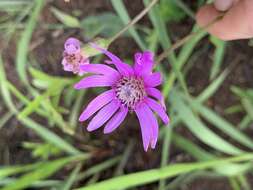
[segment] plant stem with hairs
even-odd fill
[[[207,29],[218,21],[223,18],[224,14],[225,13],[223,13],[205,26],[197,31],[189,34],[184,37],[180,40],[178,41],[169,48],[164,51],[164,52],[159,55],[157,59],[156,64],[158,64],[164,59],[172,52],[183,45],[184,44],[192,38],[197,34]]]

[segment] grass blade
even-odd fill
[[[125,25],[129,23],[130,22],[130,18],[122,0],[111,0],[111,2],[115,10],[119,16],[122,20]],[[129,32],[135,40],[138,45],[139,45],[142,50],[145,50],[146,48],[146,46],[138,34],[134,27],[130,27],[129,30]]]
[[[25,189],[25,188],[30,186],[33,183],[39,180],[44,179],[50,176],[58,170],[60,169],[70,162],[75,161],[79,161],[86,158],[87,157],[82,157],[78,156],[77,158],[76,156],[74,157],[64,158],[48,162],[44,163],[43,163],[35,170],[29,173],[24,175],[20,178],[18,179],[14,182],[10,184],[3,188],[1,189],[4,190],[12,190]]]
[[[245,146],[251,149],[253,149],[253,141],[248,137],[238,130],[231,124],[224,119],[222,118],[214,112],[212,111],[208,108],[200,104],[199,102],[195,101],[189,101],[192,103],[190,103],[196,111],[198,111],[205,119],[211,123],[216,127],[224,132],[235,140],[239,142]]]
[[[49,142],[61,149],[71,154],[78,154],[81,152],[78,150],[70,144],[58,136],[39,124],[28,118],[23,118],[19,121],[27,127],[33,130],[40,136],[48,142]]]
[[[206,151],[192,142],[178,135],[173,134],[173,142],[179,147],[195,158],[200,161],[216,160],[219,158],[218,157]],[[250,162],[239,164],[227,164],[213,169],[218,173],[222,175],[228,176],[232,176],[237,175],[244,173],[252,168],[252,164]]]
[[[218,89],[221,86],[228,74],[228,71],[226,70],[218,77],[198,96],[197,99],[200,103],[204,102],[210,98]]]
[[[72,16],[65,13],[60,10],[53,7],[50,9],[52,13],[53,13],[55,17],[65,25],[68,27],[78,28],[80,27],[80,23],[78,19]]]
[[[213,161],[201,162],[197,163],[177,164],[172,165],[165,167],[161,169],[154,169],[146,171],[140,172],[135,173],[109,179],[92,185],[85,187],[77,189],[79,190],[115,190],[119,188],[128,188],[145,184],[153,182],[162,179],[173,177],[182,174],[198,170],[202,170],[221,166],[225,164],[244,161],[248,161],[253,159],[253,155],[251,154],[245,154],[240,156],[224,159],[220,159]]]
[[[216,48],[213,56],[213,64],[211,69],[210,78],[211,80],[214,79],[219,72],[224,56],[225,52],[226,44],[227,43],[223,41],[216,38],[212,36],[213,37],[209,37],[211,38],[211,42],[215,45]]]
[[[32,12],[25,29],[22,34],[20,41],[18,42],[17,51],[16,61],[17,71],[20,78],[25,84],[28,84],[28,81],[26,72],[27,56],[29,49],[29,43],[32,37],[33,32],[37,23],[37,20],[43,7],[45,3],[45,1],[43,0],[37,0],[33,2],[35,2],[35,6],[33,12]]]
[[[176,68],[180,71],[183,66],[188,60],[188,59],[192,53],[197,44],[203,37],[207,35],[207,33],[205,32],[197,32],[194,37],[187,42],[182,48],[180,51],[178,56],[177,57],[177,64]],[[168,78],[164,83],[167,84],[163,89],[163,93],[165,97],[167,97],[170,91],[172,86],[176,79],[176,75],[175,73],[171,73]],[[198,28],[196,24],[193,28],[192,32],[194,32],[198,31]]]
[[[76,166],[76,167],[70,175],[68,179],[62,188],[62,190],[71,190],[71,188],[75,182],[75,179],[79,178],[78,177],[78,175],[81,169],[81,165],[80,164]]]
[[[206,144],[222,152],[229,154],[239,154],[243,152],[238,148],[229,143],[225,140],[217,135],[212,131],[196,116],[194,114],[190,108],[185,104],[182,98],[179,93],[177,93],[173,92],[170,99],[172,104],[177,110],[177,112],[185,125],[196,137]]]
[[[155,5],[149,12],[148,14],[152,23],[154,26],[158,36],[160,42],[163,48],[163,49],[167,49],[171,47],[171,41],[167,32],[166,26],[164,21],[163,21],[159,11],[159,9],[158,5]],[[175,64],[176,64],[176,58],[174,52],[170,55],[169,56],[169,61],[170,61]],[[150,1],[151,0],[143,0],[143,1],[146,7]]]
[[[1,55],[0,56],[0,86],[3,99],[5,103],[9,109],[12,113],[16,113],[17,111],[16,106],[15,106],[13,101],[12,100],[10,92],[7,86],[8,81],[7,80],[3,64],[3,61]]]

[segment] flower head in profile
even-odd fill
[[[63,66],[65,71],[70,71],[74,73],[75,74],[82,75],[85,73],[84,71],[80,69],[80,66],[89,64],[89,60],[81,51],[81,45],[80,41],[74,38],[68,38],[65,43],[64,46],[63,58],[62,63]]]
[[[165,124],[169,124],[169,118],[167,115],[163,97],[160,91],[155,88],[162,83],[162,78],[159,72],[152,73],[152,69],[154,65],[154,58],[152,52],[146,51],[143,53],[135,53],[135,63],[133,67],[125,63],[116,56],[108,51],[99,47],[94,44],[91,45],[106,55],[110,60],[105,63],[114,65],[116,69],[113,68],[105,64],[90,64],[81,66],[81,69],[88,73],[94,74],[84,78],[75,85],[75,89],[84,89],[92,87],[109,87],[110,89],[104,92],[91,101],[81,115],[79,119],[81,122],[86,120],[95,115],[91,120],[87,128],[88,131],[93,131],[105,124],[104,131],[105,134],[110,133],[118,127],[126,117],[128,112],[135,112],[140,123],[144,149],[147,152],[149,145],[153,150],[155,147],[157,142],[159,129],[158,122],[155,116],[154,112],[160,117]]]

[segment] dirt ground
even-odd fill
[[[80,34],[80,30],[45,30],[39,26],[44,23],[57,23],[57,21],[49,11],[49,7],[52,5],[64,11],[69,12],[74,9],[78,9],[82,10],[80,18],[90,15],[114,10],[109,0],[72,0],[71,3],[65,3],[61,0],[51,1],[44,9],[32,41],[33,44],[38,44],[32,49],[32,53],[39,62],[43,70],[53,75],[69,75],[62,70],[60,63],[62,52],[64,42],[68,36],[74,36],[79,37],[84,41],[89,40]],[[230,87],[232,85],[243,87],[253,87],[253,59],[252,48],[247,45],[248,41],[229,42],[222,67],[225,68],[229,66],[238,55],[242,56],[241,61],[234,67],[222,86],[207,104],[219,113],[224,114],[224,109],[232,105],[238,101],[232,94]],[[32,139],[36,141],[37,137],[33,132],[23,127],[13,118],[0,131],[0,165],[8,165],[29,163],[33,160],[29,152],[22,148],[22,142],[27,141]],[[130,117],[128,121],[118,130],[110,135],[104,136],[100,130],[89,135],[89,144],[100,148],[100,153],[94,162],[99,162],[105,159],[122,152],[129,142],[134,142],[138,141],[140,137],[139,129],[130,124],[136,121],[135,117]],[[198,45],[197,52],[202,50],[200,55],[188,73],[187,80],[191,93],[196,95],[204,89],[208,83],[209,68],[211,68],[211,56],[214,48],[205,39]],[[160,163],[160,156],[161,144],[160,142],[155,152],[144,153],[141,144],[135,143],[133,153],[128,160],[134,160],[134,162],[129,162],[126,167],[126,173],[159,167]],[[204,179],[195,180],[181,189],[188,190],[230,190],[229,182],[225,179]],[[132,39],[126,38],[122,38],[114,42],[110,50],[123,58],[130,57],[139,49]],[[8,79],[22,89],[15,71],[15,53],[9,51],[15,49],[15,42],[4,50],[5,68],[7,71]],[[179,23],[173,23],[168,27],[172,33],[177,30],[177,35],[174,35],[175,40],[183,36],[188,33],[193,21],[187,18],[183,24]],[[127,0],[125,2],[132,17],[138,13],[144,8],[141,0],[132,1]],[[170,160],[176,160],[180,156],[184,158],[180,161],[189,161],[189,157],[172,146],[172,150],[170,156]],[[239,114],[225,117],[230,121],[236,123],[242,119],[242,115]],[[195,141],[198,141],[184,128],[177,130],[183,135]],[[146,16],[140,23],[150,25],[150,22]],[[0,114],[5,113],[7,108],[0,105]],[[151,189],[152,184],[138,189],[145,190]],[[107,178],[112,171],[105,171],[103,178]],[[247,134],[253,134],[253,129],[249,128]],[[81,131],[81,125],[80,130],[84,136],[88,135]],[[194,5],[190,6],[195,9]]]

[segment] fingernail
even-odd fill
[[[232,4],[233,6],[233,1],[235,0],[215,0],[214,3],[215,8],[220,11],[227,11],[230,7],[231,9]]]

